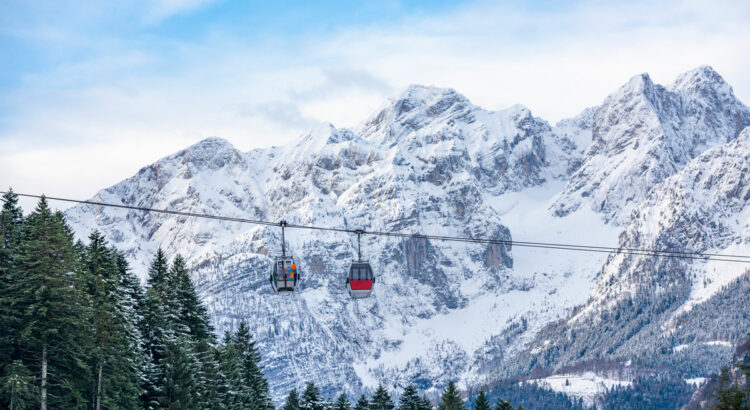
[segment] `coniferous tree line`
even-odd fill
[[[601,326],[569,328],[566,321],[553,322],[540,330],[532,345],[548,340],[558,340],[557,344],[540,355],[515,355],[505,362],[503,376],[510,377],[517,374],[533,374],[541,369],[541,377],[548,370],[580,364],[594,362],[606,357],[612,362],[632,361],[632,368],[660,369],[660,374],[687,379],[718,372],[722,363],[728,362],[732,355],[731,348],[715,345],[707,345],[702,342],[719,340],[737,344],[743,340],[750,323],[747,307],[750,302],[750,269],[724,286],[706,301],[679,315],[674,314],[687,300],[691,288],[690,282],[681,281],[682,285],[657,292],[645,292],[628,299],[620,301],[600,312]],[[661,326],[672,319],[671,325],[676,330],[666,336],[662,336]],[[678,352],[673,348],[680,345],[688,345]]]
[[[465,401],[455,383],[451,381],[443,391],[435,406],[424,394],[420,395],[416,386],[412,384],[404,388],[397,400],[391,395],[381,382],[373,394],[369,397],[363,393],[356,401],[352,402],[346,394],[342,394],[334,401],[324,399],[315,384],[311,382],[307,384],[301,396],[295,388],[290,391],[281,410],[435,410],[510,410],[523,409],[522,404],[515,408],[510,402],[498,398],[493,405],[490,401],[489,395],[482,390],[474,401]]]
[[[669,375],[655,376],[639,377],[634,380],[632,384],[625,386],[614,386],[608,389],[597,401],[601,408],[630,410],[651,408],[666,409],[680,409],[689,402],[695,389],[692,385],[688,384],[681,378]]]
[[[92,232],[86,244],[76,241],[61,212],[51,211],[44,197],[27,217],[18,206],[18,197],[10,190],[2,199],[0,214],[0,364],[0,408],[19,409],[37,408],[104,409],[273,409],[267,381],[263,375],[259,355],[248,327],[242,322],[236,331],[226,333],[220,342],[216,340],[206,309],[202,304],[188,275],[184,260],[178,254],[170,265],[166,256],[160,249],[151,262],[146,289],[130,270],[125,256],[109,245],[100,233]]]
[[[582,399],[570,397],[563,393],[555,391],[543,385],[515,380],[503,380],[490,384],[485,392],[480,390],[479,394],[470,396],[473,410],[486,409],[481,402],[486,402],[489,407],[494,410],[512,410],[520,408],[529,410],[540,409],[587,409]]]

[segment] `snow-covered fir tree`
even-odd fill
[[[399,410],[420,410],[421,400],[415,385],[411,384],[405,387],[399,399]]]
[[[286,401],[283,407],[283,410],[299,410],[300,406],[299,397],[296,389],[292,389],[289,393],[287,397]]]
[[[446,388],[442,394],[440,402],[438,405],[438,410],[466,410],[465,404],[458,389],[453,381],[448,383]]]
[[[333,404],[333,410],[351,410],[351,404],[348,398],[345,393],[342,393]]]
[[[488,398],[484,391],[485,390],[480,390],[480,391],[474,404],[473,409],[474,410],[491,410],[491,406]]]
[[[391,396],[386,389],[384,385],[381,382],[373,395],[370,400],[369,407],[370,410],[392,410],[396,407]]]
[[[365,410],[369,409],[369,401],[366,395],[362,394],[359,398],[355,404],[354,409],[355,410]]]
[[[306,386],[301,397],[300,402],[300,410],[325,410],[326,406],[325,401],[320,394],[320,392],[313,382],[309,382]]]

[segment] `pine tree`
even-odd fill
[[[366,396],[362,394],[355,405],[354,410],[368,410],[369,408],[369,401]]]
[[[165,254],[159,248],[148,270],[147,287],[144,302],[144,320],[147,324],[144,335],[146,346],[153,357],[153,362],[159,362],[159,349],[164,343],[167,336],[176,337],[175,326],[178,322],[176,299],[173,284],[169,279],[169,266]]]
[[[218,350],[220,375],[223,382],[222,390],[223,402],[228,408],[239,408],[244,400],[243,395],[247,393],[242,383],[242,367],[239,353],[232,340],[232,334],[226,331],[223,341]]]
[[[495,407],[495,410],[513,410],[513,408],[510,402],[509,401],[505,401],[499,398]]]
[[[6,367],[6,372],[0,385],[0,393],[7,401],[4,405],[10,410],[16,410],[29,409],[35,406],[37,395],[37,391],[35,383],[35,378],[20,360],[16,360]]]
[[[725,365],[721,370],[719,377],[719,386],[716,392],[716,398],[717,404],[713,407],[717,410],[730,410],[730,396],[729,387],[730,386],[728,369]]]
[[[141,375],[139,346],[137,342],[137,328],[126,315],[131,314],[120,274],[121,268],[117,262],[116,253],[107,247],[106,239],[99,233],[95,231],[89,236],[90,243],[84,250],[84,274],[88,283],[88,291],[92,305],[92,322],[94,333],[94,345],[91,351],[91,367],[93,371],[94,389],[92,396],[93,408],[98,410],[102,407],[136,407]]]
[[[441,401],[438,406],[438,410],[465,410],[466,408],[462,398],[461,399],[460,393],[456,387],[454,382],[452,380],[446,388],[441,397]]]
[[[390,395],[385,388],[381,383],[376,390],[370,401],[369,408],[371,410],[391,410],[395,408],[395,405]]]
[[[420,410],[420,398],[416,386],[410,383],[404,390],[399,400],[399,410]]]
[[[149,277],[147,281],[147,286],[150,288],[154,288],[163,293],[165,287],[168,287],[168,268],[169,268],[167,259],[161,248],[159,248],[149,268]]]
[[[750,351],[746,351],[745,355],[742,362],[738,364],[739,370],[741,370],[745,378],[745,387],[742,393],[746,401],[745,406],[746,408],[750,408]],[[750,337],[750,332],[746,335]]]
[[[324,401],[321,396],[318,388],[314,385],[315,384],[311,382],[307,384],[300,401],[300,410],[325,410],[325,405]]]
[[[175,331],[188,337],[191,342],[191,347],[200,364],[200,370],[197,377],[201,398],[200,405],[205,408],[214,408],[224,401],[219,391],[223,389],[218,383],[222,377],[219,373],[219,365],[216,358],[217,352],[214,347],[215,339],[207,310],[200,300],[188,273],[184,260],[181,256],[177,254],[167,274],[166,279],[170,292],[167,297],[171,301],[166,304],[175,307],[177,316],[174,326]],[[267,405],[271,402],[269,395],[264,396],[257,392],[255,397],[250,398]],[[258,379],[253,381],[261,386],[253,386],[254,391],[259,391],[266,379]],[[267,382],[265,387],[267,391]]]
[[[484,391],[480,390],[479,394],[476,401],[474,405],[474,410],[491,410],[491,407],[488,399]]]
[[[200,366],[197,360],[190,351],[189,342],[185,337],[180,337],[175,340],[166,341],[164,356],[159,364],[163,384],[160,390],[159,401],[160,408],[175,409],[200,409],[200,401],[199,386],[196,379]]]
[[[136,386],[131,386],[127,389],[137,389],[139,393],[135,395],[136,401],[143,392],[142,384],[145,379],[147,362],[144,334],[145,325],[143,314],[145,307],[145,296],[139,280],[132,272],[124,255],[118,251],[111,249],[118,273],[121,300],[119,306],[123,321],[122,324],[125,334],[122,347],[128,352],[123,373],[128,372],[142,383]],[[128,402],[127,406],[132,405]]]
[[[190,278],[183,258],[178,254],[174,260],[169,273],[168,272],[169,281],[173,287],[178,305],[179,322],[187,328],[191,339],[196,342],[205,341],[212,343],[214,340],[213,328],[210,324],[209,316],[205,307],[201,302]]]
[[[169,292],[167,281],[168,264],[164,253],[159,249],[149,268],[147,283],[148,287],[145,292],[142,311],[143,317],[141,328],[144,353],[144,376],[142,386],[143,393],[140,398],[141,407],[151,409],[159,407],[159,400],[162,395],[164,386],[163,372],[161,366],[161,362],[165,355],[166,346],[168,341],[175,338],[171,325],[175,319],[171,313],[166,296]]]
[[[205,341],[200,341],[193,346],[198,361],[200,365],[199,373],[197,377],[201,396],[200,404],[201,408],[221,409],[225,407],[225,389],[227,385],[226,380],[220,369],[218,354],[217,348]]]
[[[143,392],[140,399],[141,407],[149,409],[158,408],[158,400],[163,382],[159,368],[159,364],[164,356],[167,336],[170,332],[167,327],[166,313],[156,289],[150,288],[145,291],[143,315],[144,378],[142,385]]]
[[[334,404],[333,406],[333,410],[351,410],[351,403],[350,403],[346,394],[342,393],[338,398]]]
[[[260,358],[247,326],[242,321],[235,333],[226,332],[223,341],[218,349],[218,374],[222,381],[218,385],[223,403],[230,408],[249,408],[265,410],[275,408],[271,399],[268,383],[259,364]],[[295,390],[291,398],[298,402],[297,394]]]
[[[144,301],[144,346],[149,359],[144,380],[144,393],[141,399],[142,407],[152,407],[177,400],[184,406],[193,406],[202,408],[235,407],[245,407],[257,402],[270,403],[270,396],[253,395],[257,390],[255,386],[248,385],[248,380],[243,379],[238,363],[231,364],[238,370],[235,380],[230,381],[222,371],[224,367],[219,362],[221,355],[214,346],[215,340],[206,309],[200,301],[190,279],[183,259],[178,255],[170,268],[164,252],[159,249],[149,269],[148,287]],[[178,364],[191,370],[189,385],[179,391],[170,377],[187,377],[187,371],[176,373],[174,367]],[[253,378],[252,383],[258,384],[266,381]],[[232,348],[234,353],[238,352],[236,344]],[[240,357],[234,358],[241,361]]]
[[[143,289],[140,284],[140,280],[133,274],[124,255],[118,251],[113,250],[116,264],[118,269],[123,300],[123,311],[130,325],[134,330],[132,335],[133,339],[133,343],[137,344],[140,351],[143,352],[145,347],[144,335],[146,327],[144,320],[143,313],[145,309],[145,294]]]
[[[114,261],[117,272],[118,291],[119,303],[117,307],[122,331],[118,340],[118,347],[122,353],[119,358],[121,365],[117,372],[124,382],[121,386],[118,394],[122,397],[117,402],[112,403],[111,407],[136,407],[138,403],[138,397],[143,392],[142,383],[144,379],[145,349],[142,331],[143,321],[144,295],[138,279],[131,271],[124,255],[112,248],[110,252]]]
[[[283,410],[299,410],[300,408],[300,404],[298,394],[296,390],[297,389],[292,389],[289,393],[287,397],[287,399],[284,406],[283,405]]]
[[[0,334],[0,375],[3,374],[4,366],[10,363],[15,353],[18,325],[15,312],[10,310],[10,300],[13,296],[10,292],[14,260],[18,255],[22,237],[24,220],[22,211],[18,204],[18,198],[10,188],[7,193],[2,196],[2,208],[0,212],[0,329],[4,329]],[[0,407],[9,405],[5,402],[4,397],[0,397]]]
[[[0,212],[0,278],[4,278],[7,274],[12,264],[13,255],[17,254],[22,239],[23,217],[23,213],[18,204],[18,196],[10,189],[0,199],[3,203]]]
[[[260,367],[260,358],[255,347],[255,343],[252,339],[249,330],[244,321],[241,321],[233,340],[239,355],[242,372],[242,384],[249,389],[248,404],[252,403],[257,409],[274,409],[275,407],[271,399],[267,380],[265,378]]]
[[[66,225],[62,212],[52,213],[46,200],[43,196],[24,224],[24,233],[13,265],[17,266],[10,281],[7,300],[10,310],[16,314],[19,326],[17,342],[23,351],[22,360],[37,374],[39,387],[38,403],[40,408],[74,408],[86,405],[86,393],[90,379],[87,366],[87,350],[91,343],[91,333],[89,304],[81,274],[76,271],[79,266],[74,248],[72,230]]]
[[[420,400],[419,409],[422,410],[432,410],[433,408],[432,404],[428,398],[424,394]]]

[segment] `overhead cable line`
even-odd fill
[[[286,223],[285,228],[315,230],[355,234],[415,239],[498,245],[560,250],[614,254],[621,254],[699,260],[709,260],[743,263],[750,263],[750,255],[730,255],[679,250],[597,246],[598,245],[585,245],[508,240],[470,237],[461,237],[438,235],[428,235],[415,233],[387,232],[294,224]],[[202,218],[209,219],[266,226],[279,226],[278,222],[233,217],[137,206],[48,196],[43,197],[50,200],[91,205],[165,214],[178,216]],[[43,195],[26,194],[13,192],[16,196],[42,199]],[[0,194],[6,194],[4,190]]]

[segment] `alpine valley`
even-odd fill
[[[181,254],[220,334],[246,319],[258,345],[274,398],[279,403],[291,389],[312,380],[328,395],[346,391],[352,397],[383,382],[396,389],[412,382],[429,393],[456,379],[464,389],[508,379],[530,379],[590,403],[606,388],[629,385],[638,377],[656,371],[694,382],[718,371],[750,329],[750,264],[648,255],[594,253],[364,235],[362,252],[376,272],[375,290],[369,299],[352,300],[345,289],[345,273],[357,250],[356,235],[293,228],[286,231],[287,244],[301,271],[301,289],[293,294],[274,295],[268,280],[271,257],[281,252],[281,230],[275,227],[83,205],[69,209],[65,216],[82,240],[95,228],[127,256],[142,279],[158,247],[170,255]],[[599,104],[553,126],[519,105],[500,111],[486,111],[452,89],[411,86],[354,129],[320,126],[286,146],[242,152],[223,139],[209,138],[141,169],[137,174],[94,195],[94,201],[259,220],[352,229],[635,248],[677,249],[717,254],[750,255],[750,127],[750,109],[734,97],[732,89],[711,67],[703,66],[682,74],[670,86],[655,85],[647,74],[636,75]]]

